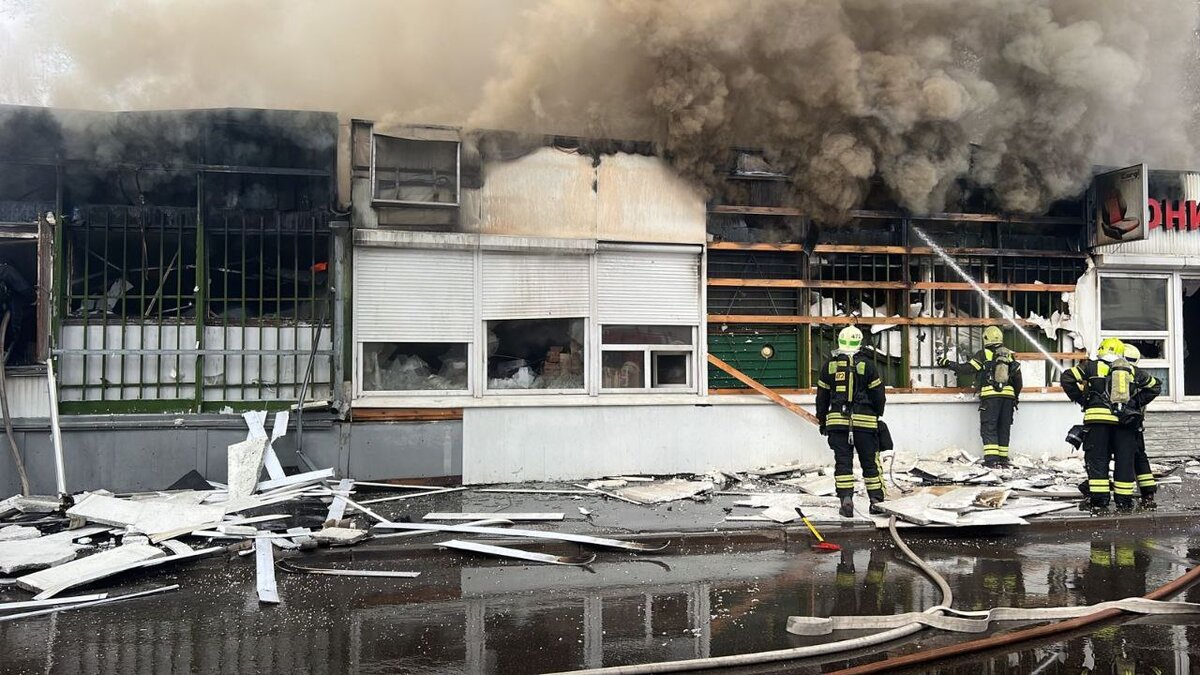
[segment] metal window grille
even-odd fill
[[[59,374],[64,412],[128,412],[215,411],[293,402],[298,398],[315,341],[320,337],[309,387],[310,397],[329,396],[332,368],[331,312],[328,293],[330,232],[327,214],[318,211],[268,212],[223,211],[199,217],[196,209],[140,206],[91,206],[79,209],[60,229],[57,294]]]
[[[709,350],[747,373],[776,388],[810,388],[816,380],[817,370],[835,346],[837,332],[848,323],[858,323],[868,334],[866,356],[876,362],[888,385],[902,389],[957,387],[957,378],[947,370],[936,368],[936,359],[945,352],[963,362],[982,347],[982,330],[988,323],[1010,328],[1001,314],[968,286],[946,262],[925,247],[873,242],[872,235],[882,232],[907,243],[908,220],[878,223],[860,237],[842,234],[843,242],[816,246],[811,255],[805,255],[800,244],[716,244],[709,247]],[[1063,292],[1072,288],[1085,267],[1082,255],[1065,250],[1060,252],[994,248],[951,249],[953,259],[1026,328],[1032,340],[1007,329],[1009,347],[1026,356],[1026,386],[1055,386],[1057,370],[1032,354],[1043,348],[1068,368],[1075,360],[1075,350],[1060,330],[1049,338],[1036,321],[1070,314]],[[720,371],[710,368],[710,387],[717,390],[745,388]]]

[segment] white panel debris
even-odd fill
[[[672,479],[661,483],[641,484],[629,486],[618,490],[617,494],[627,499],[631,499],[643,503],[661,503],[693,497],[704,492],[709,492],[713,490],[713,483],[706,481],[689,481],[678,479]]]
[[[257,485],[262,469],[265,450],[269,441],[265,436],[234,444],[228,447],[227,459],[229,500],[232,501],[251,496]]]
[[[0,543],[0,572],[7,575],[26,571],[43,569],[71,561],[76,557],[78,548],[68,540],[44,538]]]
[[[96,494],[89,494],[67,511],[67,515],[79,517],[95,523],[116,526],[126,526],[137,532],[152,535],[191,527],[199,528],[207,524],[220,521],[225,512],[224,507],[216,505],[192,505],[150,500],[132,501]]]
[[[148,560],[164,557],[165,553],[159,548],[143,544],[130,544],[121,546],[44,570],[17,578],[18,586],[40,594],[48,592],[52,595],[62,590],[103,578],[127,569],[131,569]]]
[[[511,521],[560,521],[565,518],[565,514],[561,512],[553,513],[514,513],[508,512],[486,513],[461,513],[438,512],[425,514],[422,519],[430,520],[470,521],[491,518],[501,518]]]
[[[280,600],[277,589],[274,568],[273,546],[268,539],[260,538],[255,540],[257,587],[258,598],[261,603],[278,604]]]
[[[0,528],[0,542],[5,542],[34,539],[40,537],[41,533],[38,528],[14,525]]]
[[[366,538],[369,533],[365,530],[361,530],[352,528],[332,527],[327,527],[312,534],[312,538],[321,543],[326,543],[330,545],[347,545],[356,543]]]

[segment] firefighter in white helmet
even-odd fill
[[[854,492],[853,461],[857,452],[872,512],[882,512],[876,505],[885,499],[879,454],[880,426],[886,400],[884,385],[873,363],[859,356],[863,335],[857,327],[849,326],[839,331],[838,347],[820,369],[817,384],[816,408],[821,433],[827,436],[829,445],[834,452],[836,493],[841,500],[840,515],[853,518],[853,496]]]
[[[1136,480],[1140,495],[1142,508],[1155,508],[1154,500],[1157,487],[1147,454],[1143,426],[1144,416],[1134,416],[1128,421],[1137,427],[1137,448],[1134,455],[1134,465]],[[1137,369],[1141,356],[1140,350],[1133,344],[1125,343],[1124,356],[1126,361]]]

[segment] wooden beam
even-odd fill
[[[899,212],[870,210],[850,210],[845,213],[851,218],[874,219],[889,219],[898,220],[904,218],[921,222],[964,222],[1068,225],[1083,226],[1083,220],[1079,218],[1061,217],[1023,217],[992,214],[956,213],[940,213],[917,216],[908,216]],[[713,205],[708,208],[708,213],[792,217],[804,217],[804,212],[797,208],[772,206],[727,205]]]
[[[834,316],[830,317],[785,315],[725,315],[711,314],[707,317],[708,323],[743,324],[801,325],[814,324],[837,325],[882,325],[942,327],[947,326],[987,326],[1001,324],[1009,324],[1007,320],[992,318],[962,317],[864,317]],[[1016,323],[1022,326],[1034,326],[1033,322],[1017,318]]]
[[[725,287],[787,288],[881,289],[898,290],[940,290],[971,291],[975,289],[969,284],[964,282],[919,282],[910,284],[900,281],[882,281],[770,279],[722,278],[709,278],[708,286]],[[980,288],[992,291],[1053,292],[1074,292],[1077,288],[1072,284],[998,283],[979,283]]]
[[[1073,259],[1083,259],[1087,257],[1087,253],[1076,251],[1064,251],[1040,249],[1008,249],[965,247],[948,247],[943,250],[950,255],[965,256],[1038,257]],[[929,247],[909,247],[885,245],[818,244],[813,249],[814,253],[833,254],[837,253],[933,255],[934,251]],[[796,252],[804,251],[804,245],[795,243],[758,243],[720,241],[707,244],[708,250],[725,251]]]
[[[847,289],[882,289],[903,290],[908,288],[908,284],[901,281],[860,281],[836,280],[771,279],[709,278],[708,286],[737,287],[785,288],[824,288]]]
[[[352,421],[422,421],[461,420],[463,415],[462,408],[356,408],[352,410]]]
[[[887,394],[913,394],[924,395],[947,394],[972,394],[976,392],[975,388],[951,387],[900,388],[886,387]],[[707,392],[712,395],[755,395],[759,393],[748,389],[711,388]],[[1057,386],[1051,387],[1024,387],[1022,393],[1063,393],[1062,388]],[[807,389],[773,389],[774,392],[785,395],[811,395],[815,393],[815,389],[809,388]]]
[[[1055,359],[1068,360],[1086,360],[1089,355],[1085,352],[1051,352],[1050,356]],[[1045,359],[1045,355],[1039,352],[1020,352],[1014,354],[1015,358],[1019,360],[1037,361]]]
[[[1077,287],[1073,284],[1048,284],[1026,283],[979,283],[979,286],[985,290],[1007,291],[1042,292],[1074,292]],[[969,283],[961,282],[918,282],[911,285],[914,290],[945,290],[968,291],[976,290]]]
[[[708,354],[708,362],[715,366],[774,402],[815,425],[819,424],[817,417],[797,404],[793,403],[785,398],[714,355]]]

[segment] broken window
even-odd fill
[[[467,353],[467,343],[362,343],[363,389],[367,391],[467,391],[469,387]]]
[[[618,390],[629,389],[694,389],[693,371],[694,329],[689,326],[614,325],[602,327],[602,388]]]
[[[459,200],[459,143],[451,141],[414,140],[375,135],[372,170],[373,197],[374,201],[424,205],[457,205]]]
[[[1180,332],[1183,342],[1182,348],[1183,356],[1183,387],[1185,396],[1200,396],[1200,278],[1181,278],[1182,300],[1182,328]]]
[[[492,391],[501,390],[541,390],[572,391],[584,389],[586,319],[581,318],[496,320],[487,322],[487,389]]]

